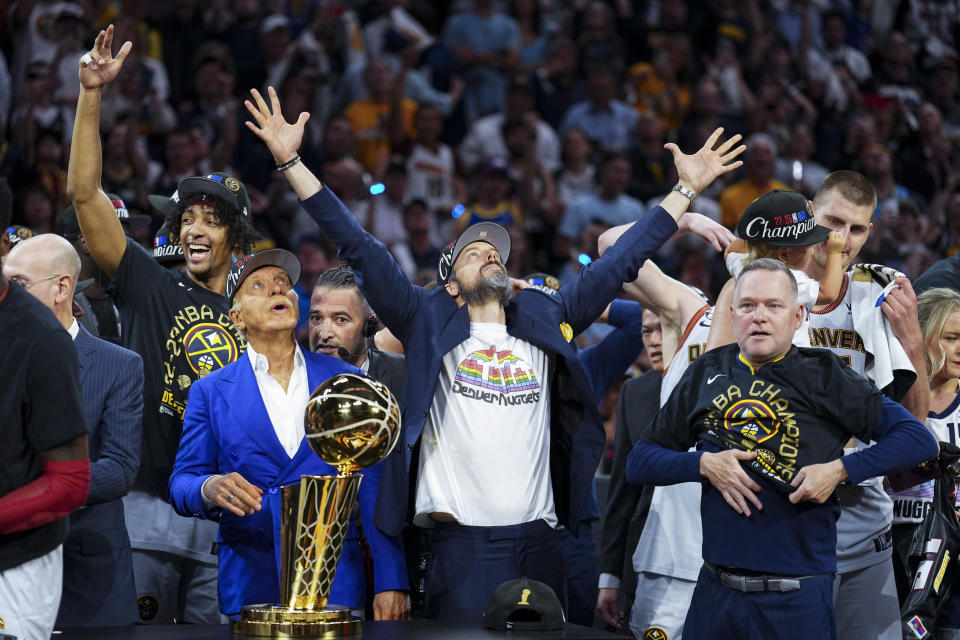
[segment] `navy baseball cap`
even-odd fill
[[[783,247],[799,247],[819,244],[826,241],[831,229],[815,223],[812,205],[805,196],[795,191],[776,189],[762,195],[751,203],[740,217],[737,227],[739,237],[747,241],[761,242],[772,246]]]
[[[190,202],[191,198],[197,198],[207,195],[215,196],[221,199],[245,217],[249,218],[251,214],[251,203],[244,184],[228,174],[221,172],[216,172],[203,176],[196,176],[184,178],[179,184],[177,190],[177,201]]]
[[[511,242],[509,234],[505,228],[498,224],[490,222],[481,222],[470,226],[460,235],[456,242],[442,250],[437,272],[437,280],[440,285],[450,282],[453,272],[453,265],[462,250],[468,245],[474,242],[481,241],[491,244],[500,254],[501,263],[506,264],[511,248]]]
[[[301,266],[297,257],[292,253],[283,249],[274,248],[261,251],[245,256],[233,264],[228,275],[226,287],[226,296],[231,303],[236,292],[240,287],[245,278],[258,269],[267,266],[274,266],[286,271],[292,286],[298,282],[301,271]]]

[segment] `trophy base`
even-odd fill
[[[359,634],[362,627],[362,621],[351,616],[351,610],[346,607],[332,605],[320,610],[302,609],[263,604],[243,606],[240,620],[231,620],[229,625],[231,634],[275,638],[314,638],[324,640]]]

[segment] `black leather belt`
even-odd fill
[[[723,586],[745,593],[766,592],[790,592],[801,589],[801,580],[815,576],[784,576],[762,575],[744,575],[704,562],[704,566],[715,575]]]

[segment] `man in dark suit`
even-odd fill
[[[347,265],[340,265],[327,270],[317,278],[311,297],[309,319],[309,335],[311,351],[337,357],[361,369],[372,378],[384,383],[397,398],[402,397],[404,378],[404,356],[387,353],[372,346],[372,339],[379,327],[376,317],[357,286],[352,268]]]
[[[23,283],[25,288],[48,307],[73,338],[78,356],[91,463],[89,492],[85,505],[69,516],[69,533],[64,545],[64,568],[63,591],[57,621],[57,627],[126,625],[135,623],[137,613],[130,544],[125,524],[122,498],[130,489],[138,468],[143,404],[143,364],[139,355],[93,336],[76,322],[72,314],[74,291],[81,261],[69,242],[54,234],[43,234],[22,242],[10,252],[4,266],[4,274]]]
[[[355,270],[359,286],[378,315],[404,346],[408,371],[417,372],[417,384],[406,384],[403,396],[404,424],[397,453],[388,457],[382,493],[377,502],[376,527],[397,534],[409,519],[433,531],[433,554],[427,587],[428,616],[460,620],[478,619],[495,588],[504,581],[524,575],[547,583],[565,601],[566,571],[554,526],[577,523],[602,452],[604,434],[591,390],[572,339],[592,323],[649,256],[677,230],[677,222],[696,195],[719,175],[738,167],[737,135],[715,149],[722,131],[716,131],[693,157],[671,145],[681,183],[600,259],[563,286],[555,298],[531,287],[510,298],[511,286],[504,266],[510,250],[509,234],[499,225],[484,222],[470,227],[459,237],[447,262],[438,269],[439,287],[429,292],[410,283],[384,245],[364,231],[352,213],[301,162],[297,154],[309,114],[301,113],[295,124],[285,122],[276,93],[270,89],[270,106],[255,89],[246,105],[256,123],[247,126],[264,141],[307,212],[316,221]]]
[[[663,368],[660,322],[655,313],[646,310],[643,314],[643,342],[653,367],[645,373],[624,383],[616,409],[616,434],[606,510],[604,515],[599,559],[601,578],[597,607],[609,626],[620,629],[624,619],[629,619],[629,611],[636,586],[636,575],[632,562],[633,552],[637,545],[650,504],[652,488],[629,484],[626,480],[626,458],[646,426],[651,422],[659,407],[660,386]]]

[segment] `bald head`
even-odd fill
[[[73,295],[80,270],[80,258],[73,246],[66,239],[54,234],[42,234],[18,243],[7,256],[3,266],[3,273],[6,278],[16,281],[53,311],[66,329],[73,323],[72,306]]]

